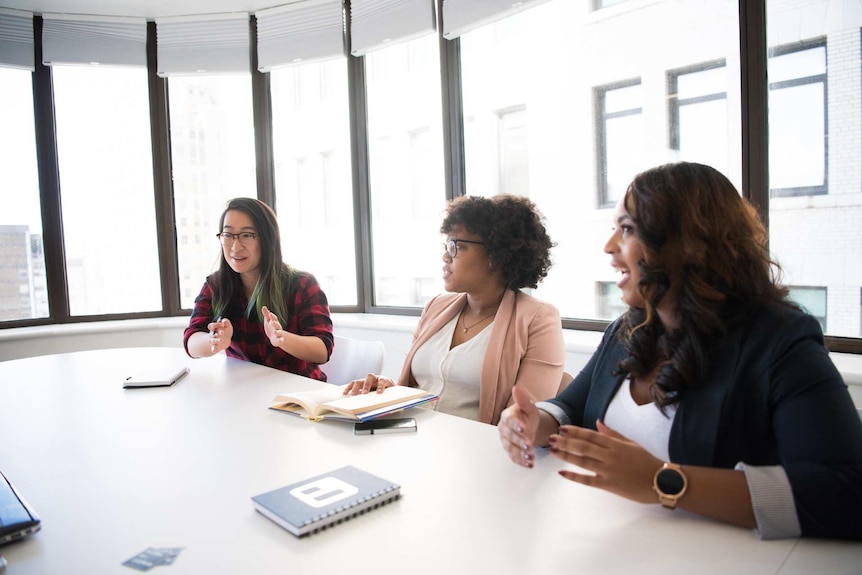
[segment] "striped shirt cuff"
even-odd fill
[[[544,401],[540,401],[535,404],[537,408],[543,410],[556,419],[556,420],[560,426],[572,424],[571,420],[566,412],[560,407],[552,402]]]
[[[757,526],[755,530],[761,539],[765,540],[800,537],[801,529],[791,487],[785,471],[782,466],[752,466],[739,462],[734,469],[744,471],[746,479]]]

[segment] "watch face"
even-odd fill
[[[683,489],[685,485],[685,481],[682,475],[677,471],[673,469],[663,469],[658,474],[656,478],[656,485],[661,492],[666,495],[675,495],[680,493]]]

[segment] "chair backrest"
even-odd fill
[[[334,339],[334,348],[328,362],[320,367],[326,375],[328,382],[337,385],[344,385],[355,379],[365,378],[368,373],[380,374],[383,366],[384,356],[384,344],[380,341],[361,340],[337,336]]]
[[[560,383],[558,387],[557,394],[558,395],[572,382],[573,376],[567,372],[564,371],[562,375]]]

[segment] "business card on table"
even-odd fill
[[[122,563],[122,565],[142,571],[146,571],[157,566],[172,564],[183,548],[153,548],[151,547],[139,553],[133,557]]]

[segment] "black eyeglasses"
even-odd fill
[[[220,239],[221,243],[226,246],[230,246],[233,241],[237,239],[241,245],[245,246],[255,241],[259,235],[258,233],[244,232],[237,234],[227,232],[223,232],[215,235]]]
[[[462,243],[484,245],[484,242],[478,241],[467,240],[459,239],[450,239],[443,243],[442,245],[451,258],[455,258],[458,253],[458,244]]]

